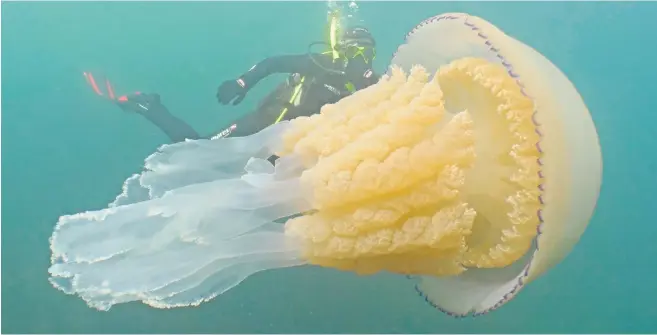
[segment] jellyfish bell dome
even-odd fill
[[[586,228],[596,206],[602,178],[602,157],[597,132],[588,110],[577,90],[565,75],[544,56],[527,45],[507,35],[492,24],[478,17],[462,13],[447,13],[429,18],[418,25],[410,32],[391,60],[391,64],[407,71],[419,63],[430,73],[440,74],[441,68],[455,61],[468,58],[483,59],[504,69],[522,95],[532,101],[523,110],[492,104],[478,110],[474,103],[477,89],[462,82],[455,85],[450,79],[440,80],[443,89],[454,94],[445,93],[446,112],[453,114],[465,109],[471,110],[475,129],[485,130],[494,123],[489,116],[500,112],[510,119],[513,113],[531,114],[533,136],[525,134],[524,139],[537,149],[537,184],[537,204],[526,204],[535,209],[535,221],[526,220],[527,230],[512,226],[513,211],[506,213],[508,217],[500,216],[489,205],[504,209],[504,203],[495,203],[490,195],[482,197],[485,189],[472,190],[474,208],[480,215],[473,225],[473,232],[484,228],[488,234],[499,236],[499,241],[525,236],[532,241],[515,248],[501,243],[496,246],[487,244],[488,254],[479,255],[479,263],[471,261],[464,273],[451,277],[420,276],[416,289],[431,303],[450,314],[484,313],[500,306],[517,294],[522,288],[562,260],[575,245]],[[496,131],[494,139],[483,137],[475,145],[477,153],[483,159],[480,172],[476,166],[465,178],[495,178],[501,175],[489,170],[493,157],[485,157],[513,152],[513,148],[489,145],[506,135]],[[488,82],[482,85],[498,96],[505,95],[494,72],[488,72]],[[487,76],[485,69],[464,65],[462,69],[463,75],[480,81]],[[499,186],[487,185],[490,191],[499,190]]]

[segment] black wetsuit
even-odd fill
[[[323,105],[336,102],[352,93],[347,86],[350,82],[355,90],[360,90],[377,82],[379,77],[373,71],[370,65],[365,63],[362,58],[358,58],[346,64],[341,59],[334,62],[330,54],[305,54],[303,55],[287,55],[268,58],[257,64],[239,78],[243,81],[246,91],[255,86],[259,81],[272,74],[281,73],[298,74],[298,80],[284,84],[262,102],[256,111],[235,122],[238,128],[230,135],[235,136],[249,135],[275,122],[281,114],[283,108],[288,107],[288,112],[280,119],[287,120],[302,116],[308,116],[318,113]],[[290,101],[296,85],[303,79],[301,96],[297,105],[293,106]]]
[[[189,125],[186,122],[170,113],[166,107],[161,103],[159,94],[140,94],[127,95],[126,100],[117,102],[123,110],[137,113],[143,116],[165,133],[170,139],[172,143],[182,142],[186,139],[197,139],[201,138],[197,132]]]
[[[304,54],[302,55],[289,55],[270,57],[257,64],[239,78],[244,85],[242,95],[246,93],[261,80],[272,74],[287,73],[292,75],[287,81],[281,84],[272,92],[262,100],[256,110],[203,138],[210,138],[224,131],[224,136],[245,136],[253,134],[276,122],[285,107],[289,108],[280,120],[287,120],[302,116],[307,116],[318,113],[323,105],[336,102],[352,93],[347,87],[350,82],[355,90],[360,90],[377,82],[380,77],[371,70],[371,65],[358,58],[347,63],[341,60],[334,62],[330,54]],[[121,103],[122,107],[141,114],[159,128],[175,143],[188,139],[202,138],[195,130],[182,120],[172,115],[155,94],[130,95],[127,102]],[[303,77],[302,88],[298,103],[289,103],[296,87]]]

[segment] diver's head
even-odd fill
[[[367,63],[369,63],[376,57],[375,48],[375,40],[370,32],[365,27],[353,27],[348,29],[340,36],[336,46],[339,56],[348,60],[360,57]]]

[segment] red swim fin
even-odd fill
[[[83,74],[85,77],[87,81],[97,95],[102,96],[103,96],[103,94],[98,87],[92,74],[91,73],[83,72]]]
[[[115,100],[116,99],[112,85],[108,79],[107,78],[105,82],[107,90],[109,97],[111,100]]]

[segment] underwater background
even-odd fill
[[[138,91],[159,93],[165,105],[204,135],[249,112],[285,75],[272,76],[253,90],[239,107],[218,105],[214,94],[221,81],[234,78],[267,56],[290,53],[306,53],[308,44],[324,38],[327,3],[315,2],[2,2],[2,333],[492,333],[657,333],[657,221],[654,213],[657,161],[657,84],[657,3],[637,2],[359,2],[360,16],[378,40],[376,70],[383,73],[391,56],[408,31],[425,18],[445,12],[465,12],[482,17],[510,35],[537,49],[565,72],[586,101],[599,132],[604,160],[604,181],[596,213],[580,243],[560,265],[524,289],[513,301],[491,314],[477,318],[453,319],[435,310],[418,296],[408,279],[388,274],[364,277],[328,269],[305,267],[263,272],[249,278],[238,287],[197,308],[158,310],[139,303],[121,304],[104,313],[88,308],[81,299],[58,292],[47,281],[50,252],[48,240],[59,215],[103,208],[119,193],[122,182],[141,168],[144,159],[168,138],[142,117],[126,113],[93,93],[82,76],[84,70],[110,79],[119,95]]]

